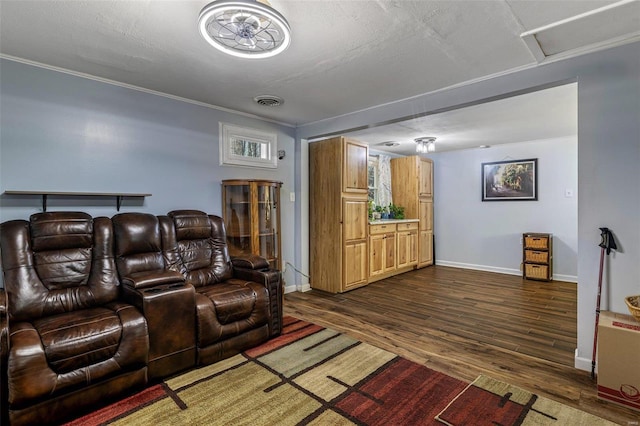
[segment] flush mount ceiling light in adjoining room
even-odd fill
[[[416,152],[420,154],[420,153],[435,152],[435,143],[436,137],[422,137],[414,140],[416,144]]]
[[[242,58],[266,58],[279,54],[287,48],[291,41],[290,27],[286,19],[278,12],[263,1],[259,2],[254,0],[217,0],[204,7],[200,13],[198,23],[199,30],[203,38],[215,48],[225,53]]]

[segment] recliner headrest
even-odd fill
[[[43,251],[76,248],[91,248],[93,241],[93,220],[91,216],[82,212],[46,212],[31,215],[30,220],[30,229],[32,241],[32,247],[34,251]]]
[[[116,256],[127,256],[145,253],[160,253],[162,250],[159,221],[155,215],[144,213],[121,213],[112,217],[112,220],[116,237],[115,242],[115,250]]]
[[[211,224],[208,215],[204,212],[196,210],[175,210],[168,213],[168,216],[174,221],[176,232],[177,241],[185,240],[204,239],[211,237]]]

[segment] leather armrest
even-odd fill
[[[140,289],[152,287],[177,283],[184,283],[184,277],[179,272],[170,270],[164,270],[160,271],[147,271],[134,273],[127,277],[124,277],[122,281],[124,285],[131,287],[135,289]]]
[[[265,258],[258,255],[245,255],[240,257],[232,257],[231,260],[234,268],[239,268],[255,270],[260,270],[269,269],[269,262]]]
[[[6,294],[4,289],[0,289],[0,424],[8,424],[8,412],[7,401],[8,397],[7,378],[7,361],[9,349],[8,332],[8,318]]]
[[[6,316],[7,316],[7,307],[6,294],[4,289],[0,287],[0,319]]]
[[[233,268],[233,276],[240,279],[257,283],[265,286],[269,294],[269,332],[271,337],[275,337],[281,333],[283,324],[283,297],[282,276],[279,270],[268,269],[259,271],[250,269],[240,268]]]
[[[0,287],[0,369],[5,368],[6,364],[6,357],[8,356],[9,346],[9,340],[8,335],[9,331],[7,303],[8,303],[6,294],[4,289]],[[2,391],[0,388],[0,395],[2,395]],[[2,376],[0,371],[0,373],[0,379]],[[0,401],[0,407],[2,404]]]

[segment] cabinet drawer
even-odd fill
[[[532,236],[525,236],[525,248],[542,249],[549,249],[549,237]]]
[[[549,263],[549,251],[539,251],[526,249],[525,252],[525,262],[542,263]]]
[[[397,230],[400,231],[413,230],[417,230],[419,225],[418,222],[410,222],[408,223],[398,223],[397,226]]]
[[[376,234],[378,234],[390,232],[395,232],[396,230],[396,224],[379,224],[377,225],[370,225],[369,227],[369,231],[371,235]]]
[[[529,264],[525,264],[525,278],[530,279],[549,280],[549,267],[546,265]]]

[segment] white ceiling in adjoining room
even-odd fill
[[[407,155],[415,154],[415,146],[414,139],[427,136],[436,137],[436,152],[475,148],[485,145],[490,147],[501,144],[546,140],[577,135],[577,83],[572,83],[494,101],[474,105],[426,116],[404,120],[399,122],[346,133],[348,136],[368,144],[371,150],[389,152],[394,154]],[[399,143],[395,146],[387,146],[388,143]]]

